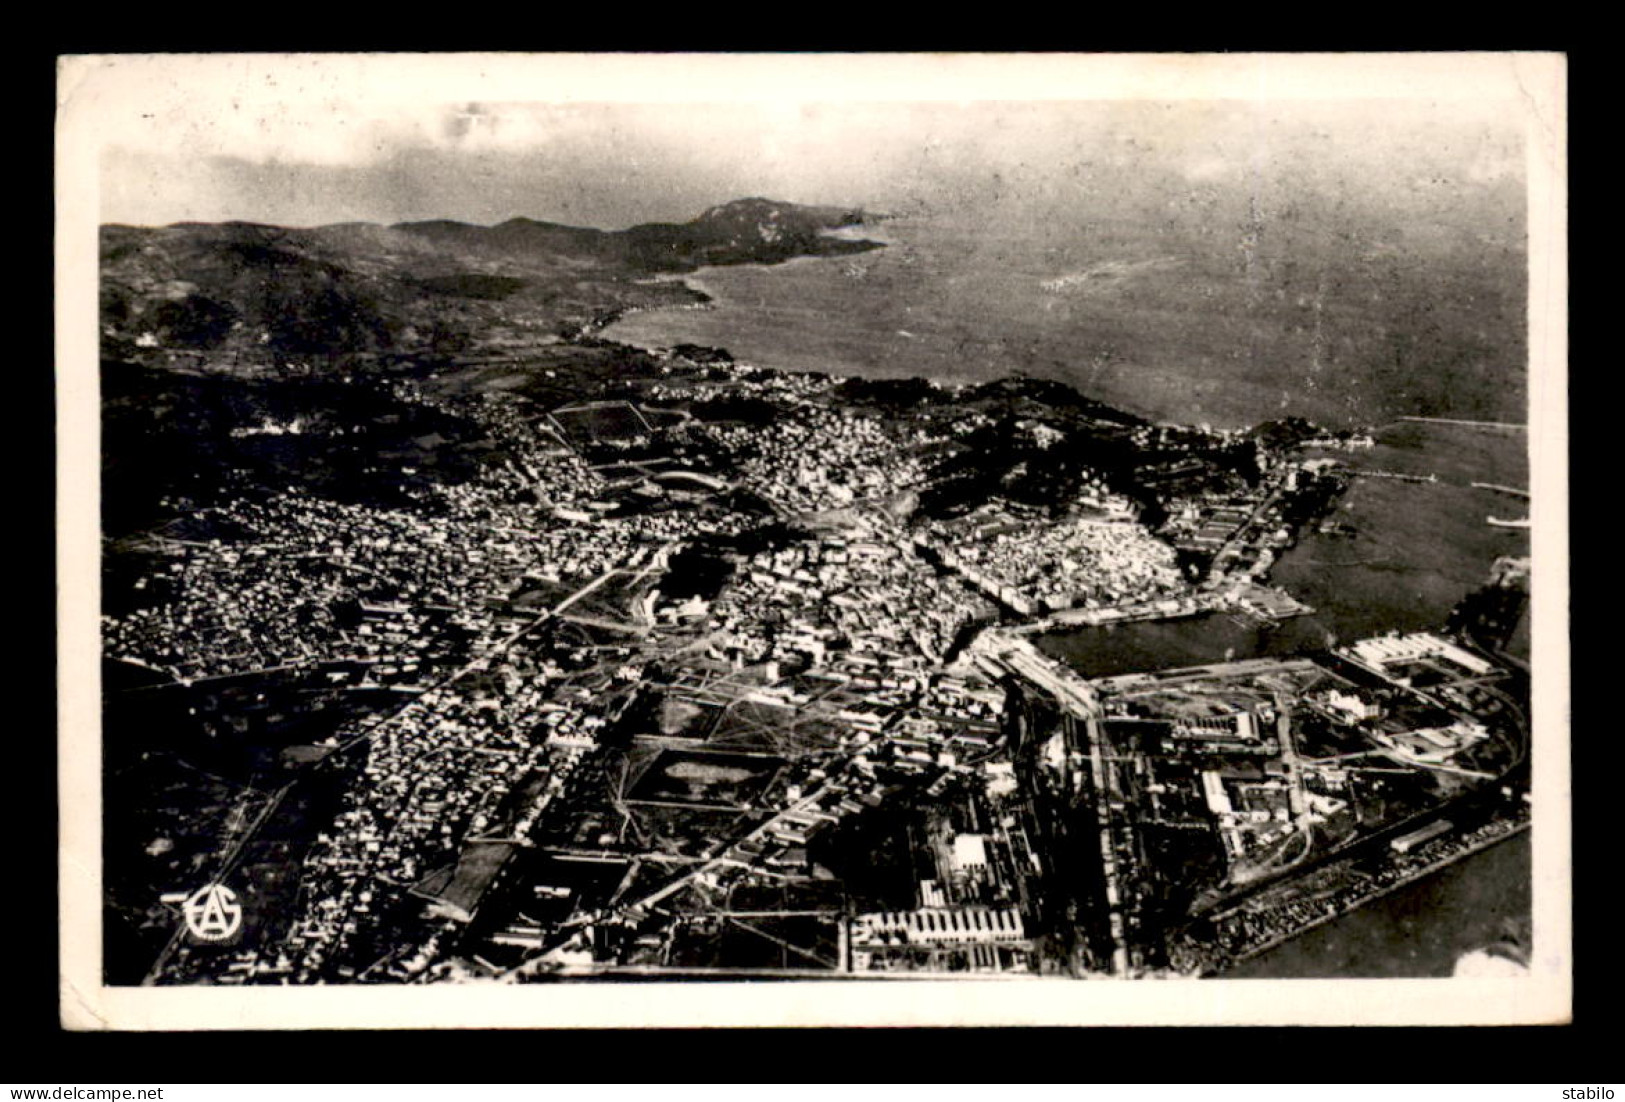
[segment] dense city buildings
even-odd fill
[[[673,276],[709,267],[835,256],[858,281],[890,215],[749,199],[714,207],[691,221],[604,232],[516,219],[490,228],[446,221],[294,230],[246,223],[102,227],[104,968],[110,984],[384,984],[642,975],[890,978],[925,975],[1120,977],[1212,975],[1528,825],[1528,668],[1509,653],[1528,604],[1529,561],[1506,553],[1444,623],[1364,622],[1338,639],[1311,619],[1329,591],[1301,587],[1286,564],[1302,540],[1359,542],[1348,499],[1356,478],[1435,486],[1439,475],[1362,462],[1380,447],[1366,424],[1328,428],[1284,412],[1249,428],[1155,422],[1005,364],[927,379],[773,370],[697,344],[642,349],[604,339],[620,320],[646,309],[711,310],[713,298]],[[1137,652],[1124,635],[1171,626],[1251,642],[1207,664]],[[1125,278],[1180,269],[1163,264],[1033,279],[1047,316]],[[1089,634],[1123,656],[1116,676],[1051,657],[1053,639]],[[192,916],[203,903],[237,920],[199,933]],[[1522,495],[1499,473],[1485,491]]]
[[[178,694],[219,738],[280,744],[197,839],[186,883],[228,883],[250,900],[241,935],[220,943],[189,938],[156,896],[145,906],[142,977],[155,983],[384,983],[652,971],[822,976],[933,973],[1132,975],[1212,972],[1525,821],[1520,675],[1468,641],[1440,633],[1365,639],[1321,655],[1086,680],[1033,649],[1026,636],[1045,627],[1224,613],[1271,622],[1304,610],[1266,580],[1273,560],[1342,488],[1324,433],[1241,434],[1152,427],[1096,407],[1072,408],[1022,381],[956,388],[877,384],[765,370],[693,351],[630,358],[562,402],[526,396],[524,361],[368,377],[397,420],[442,426],[371,454],[368,476],[389,493],[340,495],[298,480],[196,501],[176,490],[163,523],[108,539],[109,562],[124,586],[103,619],[104,655],[162,697]],[[316,455],[381,430],[359,409],[354,418],[266,415],[230,435],[236,446],[297,441]],[[473,457],[444,470],[453,432]]]

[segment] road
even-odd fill
[[[1073,687],[1076,676],[1054,668],[1026,651],[1026,647],[989,647],[1014,670],[1048,692],[1080,721],[1074,726],[1087,757],[1099,826],[1103,877],[1113,905],[1108,908],[1113,948],[1113,972],[1127,971],[1127,944],[1121,923],[1121,905],[1126,897],[1115,849],[1113,799],[1116,795],[1110,762],[1116,757],[1097,719],[1099,712],[1094,695],[1097,689],[1159,688],[1223,674],[1257,674],[1314,665],[1309,659],[1260,659],[1180,671],[1174,677],[1132,676]],[[1416,825],[1464,807],[1498,783],[1505,781],[1525,760],[1526,752],[1520,754],[1499,777],[1474,772],[1472,778],[1486,783],[1459,798],[1425,810],[1339,848],[1318,854],[1314,852],[1304,769],[1314,764],[1300,755],[1293,723],[1293,701],[1287,694],[1275,692],[1276,730],[1292,796],[1292,802],[1304,852],[1216,903],[1228,909],[1250,897],[1328,863],[1347,859],[1379,848]],[[1527,723],[1520,708],[1505,694],[1484,686],[1506,705],[1523,734],[1522,745],[1527,747]],[[1414,690],[1418,696],[1437,704],[1432,697]]]
[[[1242,524],[1235,529],[1216,551],[1212,557],[1204,586],[1209,589],[1218,588],[1234,579],[1222,571],[1225,560],[1239,555],[1241,547],[1245,546],[1247,537],[1269,508],[1280,502],[1285,490],[1284,481],[1278,480],[1261,499]]]
[[[622,915],[635,915],[646,913],[660,902],[690,885],[698,878],[727,865],[755,868],[733,856],[740,847],[763,836],[785,816],[799,812],[813,806],[829,792],[833,782],[827,782],[817,790],[778,812],[744,837],[729,844],[723,851],[676,879],[633,902],[619,904],[615,910]],[[838,773],[839,766],[831,765],[824,767],[832,775]]]
[[[523,637],[609,581],[621,568],[617,566],[610,568],[512,632],[487,653],[471,660],[439,681],[425,687],[425,692],[432,692],[450,686],[472,673],[489,668],[493,659],[506,653]],[[337,748],[335,754],[342,754],[359,744],[369,741],[387,727],[402,720],[408,713],[408,707],[381,719]]]
[[[1510,765],[1497,776],[1443,803],[1417,812],[1360,837],[1338,848],[1309,857],[1291,869],[1260,880],[1214,903],[1208,910],[1221,909],[1220,913],[1228,912],[1248,899],[1268,889],[1279,887],[1284,878],[1301,876],[1325,865],[1352,859],[1381,848],[1394,839],[1434,819],[1459,817],[1460,812],[1487,800],[1493,801],[1499,787],[1519,776],[1526,766],[1529,741],[1529,730],[1525,714],[1512,700],[1497,692],[1512,712],[1520,732],[1520,752]]]
[[[430,691],[450,686],[475,671],[487,668],[493,657],[504,653],[531,631],[604,584],[620,570],[619,566],[609,569],[507,636],[492,652],[472,660],[430,687]],[[235,869],[247,847],[300,778],[296,777],[275,791],[255,820],[225,855],[207,883],[223,883]],[[143,987],[156,984],[186,933],[185,916],[180,916],[172,934],[142,982]],[[400,722],[410,711],[410,704],[391,715],[381,719],[334,750],[335,755],[344,753],[375,738],[392,724]],[[437,751],[432,751],[416,760],[421,763]]]

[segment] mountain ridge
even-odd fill
[[[187,354],[227,352],[252,362],[295,356],[462,351],[488,341],[575,337],[620,310],[701,303],[704,296],[679,284],[652,286],[634,281],[716,265],[777,263],[802,256],[838,256],[884,247],[880,242],[831,236],[829,232],[884,218],[856,208],[807,206],[755,197],[720,203],[685,223],[644,223],[619,230],[574,227],[519,216],[489,226],[441,218],[397,223],[346,222],[304,228],[243,221],[181,222],[155,228],[108,223],[100,231],[103,354],[149,360],[160,352]]]

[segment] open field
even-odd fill
[[[563,427],[571,442],[582,447],[608,440],[625,440],[649,432],[648,422],[627,402],[605,402],[576,406],[562,407],[553,411],[551,417]]]
[[[727,754],[699,751],[673,750],[662,753],[635,783],[626,796],[632,802],[691,804],[707,807],[746,808],[757,798],[783,763],[782,759],[759,755]]]

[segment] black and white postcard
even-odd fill
[[[1552,1023],[1570,1015],[1565,60],[1554,54],[1379,55],[142,55],[63,58],[59,66],[58,255],[63,1023],[77,1029],[373,1026]]]

